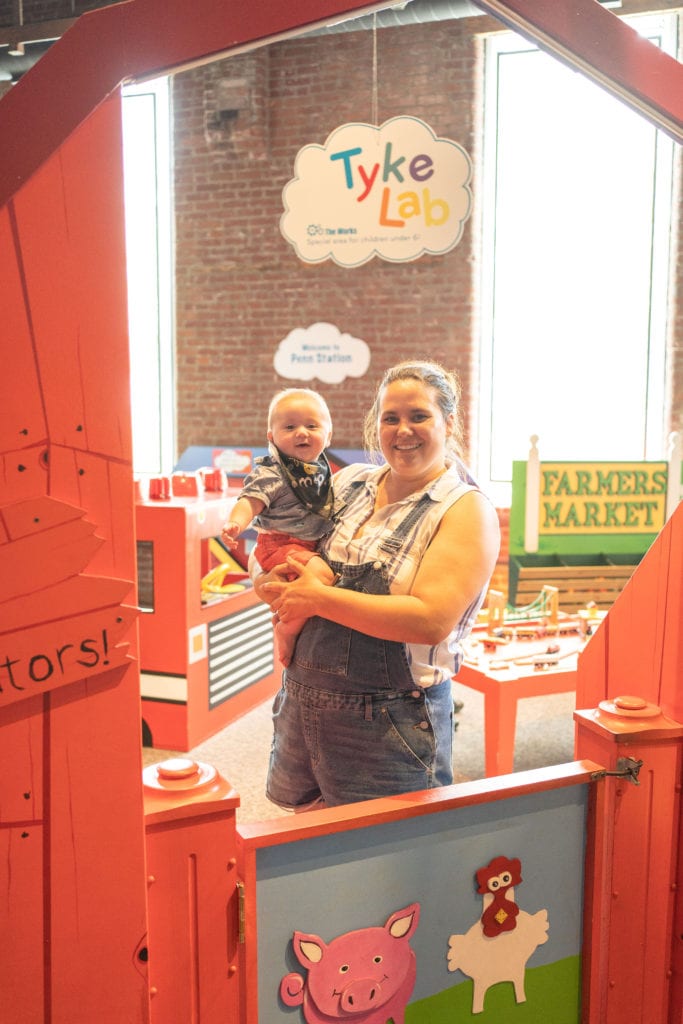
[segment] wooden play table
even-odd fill
[[[494,651],[485,649],[483,643],[476,636],[468,645],[465,659],[455,679],[459,683],[484,695],[485,753],[485,773],[487,777],[511,773],[513,769],[517,708],[518,701],[523,698],[575,691],[578,651],[586,642],[579,636],[546,637],[522,641],[514,640]],[[546,653],[550,646],[559,646],[559,652]],[[541,664],[527,663],[536,658]]]

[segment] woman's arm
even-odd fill
[[[419,566],[409,595],[370,595],[324,585],[297,563],[291,563],[302,575],[291,583],[263,582],[263,592],[278,595],[270,604],[284,622],[289,618],[320,616],[378,638],[403,642],[434,645],[445,639],[470,605],[489,581],[497,559],[500,541],[499,525],[496,511],[479,491],[471,491],[462,496],[445,514]]]

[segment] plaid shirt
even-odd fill
[[[318,550],[327,559],[353,565],[376,562],[384,567],[391,594],[405,594],[410,592],[424,553],[446,511],[464,494],[477,488],[463,480],[455,466],[421,490],[400,501],[374,511],[378,483],[386,468],[361,464],[343,468],[334,477],[335,493],[338,503],[347,505],[330,534],[321,541]],[[486,594],[486,587],[467,609],[447,639],[435,646],[407,644],[406,649],[414,680],[420,687],[427,687],[451,677],[458,671],[462,660],[461,641],[469,634]],[[389,554],[379,549],[382,541],[392,534],[426,492],[433,503],[408,532],[399,551]],[[353,536],[363,523],[364,529],[360,537]]]

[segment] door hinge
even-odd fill
[[[241,882],[236,882],[238,905],[238,941],[241,945],[245,943],[245,904],[246,900],[245,891],[245,885]]]
[[[591,774],[591,780],[601,779],[607,776],[613,777],[628,778],[635,786],[640,784],[638,776],[640,769],[643,765],[643,761],[628,757],[622,757],[617,760],[617,768],[612,770],[601,769]]]

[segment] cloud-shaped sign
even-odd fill
[[[336,326],[321,322],[308,327],[293,329],[280,343],[274,357],[274,367],[277,374],[288,379],[309,380],[316,378],[328,384],[341,383],[347,376],[360,377],[366,373],[370,362],[370,350],[365,342],[346,333],[342,334]]]
[[[298,152],[294,169],[295,176],[283,189],[284,213],[279,224],[282,233],[304,262],[317,263],[330,258],[344,267],[360,266],[375,256],[394,262],[412,261],[426,253],[437,255],[450,251],[460,240],[471,206],[471,162],[465,150],[455,141],[437,137],[424,121],[401,115],[377,127],[364,123],[342,125],[329,136],[324,146],[307,145]]]

